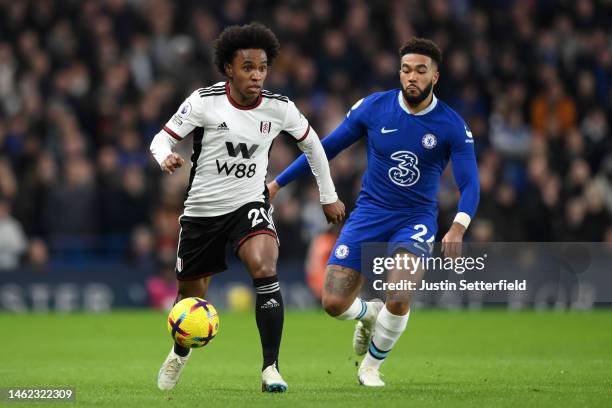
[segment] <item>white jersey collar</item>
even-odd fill
[[[432,111],[437,105],[437,101],[438,101],[435,95],[436,94],[432,94],[432,100],[429,106],[421,111],[417,113],[411,113],[405,103],[401,90],[399,90],[398,93],[398,100],[401,107],[407,114],[412,115],[419,116],[424,115]]]

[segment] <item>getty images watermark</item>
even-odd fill
[[[456,252],[459,257],[448,257],[442,250],[440,243],[435,243],[371,242],[361,244],[361,273],[368,281],[367,290],[373,291],[372,296],[395,296],[401,300],[408,300],[427,305],[446,305],[505,304],[514,309],[526,307],[585,310],[596,306],[612,304],[612,274],[609,269],[612,264],[612,243],[552,242],[464,242]],[[348,255],[354,249],[346,247],[344,252]]]
[[[372,283],[373,288],[378,291],[509,291],[527,291],[527,280],[513,280],[501,279],[494,281],[489,281],[478,279],[462,279],[455,281],[448,279],[438,280],[429,280],[421,277],[425,272],[433,271],[463,275],[467,272],[483,272],[486,267],[487,253],[480,256],[462,256],[454,257],[415,255],[404,252],[389,256],[379,256],[372,259],[372,273],[379,276],[385,274],[388,279],[374,279]]]

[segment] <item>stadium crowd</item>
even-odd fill
[[[612,32],[609,19],[612,7],[610,1],[466,0],[297,1],[229,0],[218,2],[195,0],[0,0],[0,269],[22,265],[40,269],[50,262],[74,262],[86,257],[123,258],[136,266],[153,267],[157,259],[173,263],[189,165],[171,176],[164,177],[148,151],[149,142],[192,90],[222,80],[212,65],[212,44],[224,26],[259,21],[271,27],[281,41],[281,54],[270,71],[265,88],[291,97],[321,136],[326,135],[342,121],[351,104],[372,92],[398,87],[398,47],[414,35],[432,38],[446,55],[435,94],[464,116],[475,137],[481,184],[480,210],[469,231],[470,240],[486,241],[612,241],[612,137]],[[318,193],[312,177],[283,190],[275,203],[275,220],[282,243],[280,258],[302,258],[309,242],[327,229],[318,201]],[[364,145],[357,144],[330,163],[338,192],[350,210],[360,188],[360,177],[366,163]],[[299,154],[296,146],[287,138],[278,137],[271,154],[269,176],[275,176]],[[441,225],[448,225],[453,219],[459,194],[448,171],[439,194]],[[186,141],[178,149],[188,159],[191,147]]]

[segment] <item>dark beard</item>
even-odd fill
[[[403,96],[408,104],[412,107],[418,105],[428,97],[432,90],[433,86],[433,82],[432,81],[426,86],[424,90],[419,93],[418,95],[414,96],[409,95],[403,87],[402,90]]]

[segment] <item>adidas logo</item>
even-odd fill
[[[229,129],[225,122],[221,123],[217,128],[217,130],[229,130]]]
[[[281,305],[273,298],[269,300],[260,307],[262,309],[266,309],[271,308],[278,307]]]

